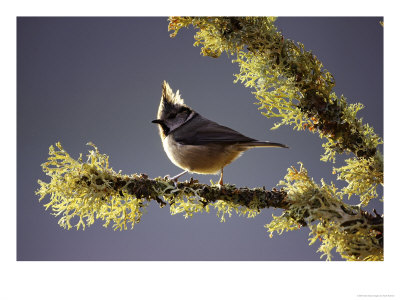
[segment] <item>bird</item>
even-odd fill
[[[190,107],[186,105],[178,90],[174,93],[168,83],[164,80],[162,84],[162,93],[157,115],[157,119],[153,120],[152,123],[158,124],[160,137],[162,141],[163,147],[168,157],[173,163],[185,171],[169,179],[176,181],[180,177],[188,172],[202,174],[216,174],[220,172],[220,177],[218,184],[223,186],[223,173],[224,167],[231,163],[240,156],[245,151],[249,149],[263,147],[272,147],[289,148],[284,144],[266,141],[260,141],[246,136],[232,129],[205,118]]]

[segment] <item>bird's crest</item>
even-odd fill
[[[184,100],[181,97],[179,93],[179,90],[177,90],[175,94],[173,92],[168,83],[164,80],[162,86],[162,99],[165,101],[175,104],[184,104]]]
[[[178,89],[174,94],[168,83],[164,80],[162,86],[162,94],[158,112],[157,117],[158,119],[162,119],[165,117],[165,113],[168,112],[172,111],[175,107],[180,106],[185,106],[184,101],[181,97]]]

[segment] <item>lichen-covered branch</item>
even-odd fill
[[[348,104],[344,96],[339,97],[332,91],[335,84],[334,76],[322,67],[324,66],[311,51],[306,51],[303,44],[294,42],[285,38],[274,25],[275,18],[267,17],[170,17],[169,30],[174,31],[170,36],[175,36],[181,28],[193,25],[197,31],[195,35],[195,46],[202,46],[201,53],[206,56],[217,57],[224,52],[236,56],[235,62],[239,64],[240,70],[236,77],[236,81],[241,81],[247,87],[254,89],[254,94],[258,101],[259,108],[266,117],[277,117],[282,120],[273,127],[276,128],[284,124],[293,125],[295,129],[300,130],[308,129],[313,132],[318,132],[326,141],[323,145],[325,152],[321,159],[325,161],[330,160],[334,161],[336,153],[351,152],[355,154],[355,158],[350,160],[348,166],[358,161],[358,165],[371,169],[376,174],[374,184],[367,187],[365,181],[350,182],[347,191],[359,191],[362,205],[367,205],[371,195],[375,194],[376,185],[383,184],[383,158],[377,147],[383,143],[381,139],[368,124],[363,124],[361,119],[356,117],[357,112],[364,107],[360,103]],[[339,178],[347,181],[351,176],[340,175],[344,169],[338,168],[336,172]],[[368,194],[364,195],[365,190]]]
[[[93,144],[94,150],[90,151],[86,162],[82,161],[82,156],[75,160],[57,143],[58,150],[51,146],[48,161],[42,164],[43,171],[52,178],[48,184],[39,180],[40,188],[37,192],[41,201],[46,195],[50,195],[50,202],[45,205],[46,209],[51,207],[56,216],[61,216],[59,223],[64,228],[72,228],[71,219],[75,217],[80,218],[76,225],[77,229],[93,224],[95,219],[103,219],[106,227],[112,222],[115,229],[126,229],[129,223],[133,229],[135,223],[139,222],[143,213],[151,200],[155,200],[162,206],[169,205],[172,214],[184,213],[185,217],[192,216],[195,212],[209,211],[210,207],[214,207],[223,222],[226,214],[231,215],[232,211],[251,217],[256,216],[265,207],[283,208],[287,207],[286,192],[274,189],[269,191],[264,188],[238,188],[227,184],[222,186],[201,184],[194,180],[176,183],[166,178],[159,178],[151,179],[145,174],[124,175],[116,172],[108,166],[108,156],[101,154]]]
[[[383,260],[383,217],[374,211],[374,215],[364,211],[358,206],[349,205],[344,203],[338,195],[337,189],[333,183],[329,185],[322,180],[320,185],[316,184],[308,175],[306,169],[301,165],[299,171],[292,167],[286,176],[284,181],[280,182],[287,193],[287,197],[290,204],[285,210],[281,216],[275,217],[271,223],[265,226],[271,233],[276,232],[280,234],[285,231],[298,229],[298,224],[310,227],[310,245],[319,239],[322,243],[318,251],[322,252],[327,259],[331,259],[331,250],[335,248],[338,253],[344,258],[348,260]]]
[[[37,192],[41,200],[49,194],[51,200],[45,204],[46,209],[51,208],[55,216],[60,217],[59,225],[70,230],[74,225],[77,229],[92,225],[96,219],[102,219],[106,228],[111,223],[114,228],[122,230],[139,222],[150,201],[155,200],[163,207],[168,205],[172,214],[183,213],[186,218],[198,212],[209,212],[213,207],[222,221],[233,212],[250,217],[255,217],[262,209],[270,207],[283,209],[284,213],[266,226],[270,232],[297,229],[301,226],[310,226],[313,242],[320,237],[323,243],[320,249],[329,259],[331,249],[336,247],[338,252],[348,259],[383,259],[383,218],[377,214],[374,216],[361,210],[358,206],[350,206],[336,199],[334,186],[318,186],[308,177],[305,169],[301,167],[299,172],[292,168],[281,184],[285,188],[280,190],[274,189],[269,191],[264,188],[238,188],[227,184],[222,186],[201,184],[194,180],[176,183],[166,178],[149,179],[145,174],[123,175],[109,167],[108,156],[100,153],[94,145],[90,144],[93,148],[87,156],[87,160],[83,162],[82,155],[75,161],[57,142],[56,147],[50,146],[48,161],[42,164],[43,171],[51,178],[49,184],[39,180],[40,188]]]

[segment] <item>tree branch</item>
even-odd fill
[[[176,183],[166,178],[162,179],[161,178],[151,179],[145,174],[134,175],[127,181],[115,177],[116,182],[115,189],[118,185],[122,185],[117,190],[127,193],[138,198],[144,198],[148,200],[154,199],[163,207],[166,203],[159,197],[172,198],[183,193],[185,197],[200,197],[200,202],[205,206],[218,200],[229,202],[253,209],[262,209],[271,207],[276,208],[285,208],[289,206],[286,200],[286,192],[282,190],[278,190],[274,188],[270,191],[266,190],[265,187],[261,188],[255,188],[251,189],[246,187],[238,188],[236,186],[227,184],[221,186],[202,184],[192,178],[188,181]],[[161,189],[163,194],[158,193]]]
[[[82,154],[77,161],[70,157],[58,142],[57,145],[58,151],[51,145],[49,160],[42,165],[43,171],[51,177],[50,183],[46,183],[39,180],[40,188],[36,193],[40,195],[40,201],[48,194],[51,200],[45,207],[51,207],[57,215],[62,215],[60,225],[66,228],[71,228],[70,220],[75,216],[81,217],[76,227],[85,226],[84,218],[87,225],[91,225],[96,217],[106,220],[106,224],[114,221],[116,228],[126,229],[126,223],[138,223],[145,208],[151,200],[155,200],[162,206],[169,204],[172,213],[185,213],[185,216],[189,216],[196,212],[207,210],[209,206],[213,206],[220,212],[230,214],[230,210],[234,209],[241,214],[256,215],[261,209],[269,207],[280,208],[287,208],[289,204],[286,198],[286,191],[274,189],[269,191],[264,188],[237,188],[233,185],[211,185],[201,184],[196,180],[176,183],[166,178],[159,178],[151,179],[145,174],[123,175],[112,170],[108,165],[108,156],[99,153],[97,148],[93,145],[94,150],[89,152],[87,163],[82,161]],[[228,206],[220,204],[222,202],[229,204]],[[130,216],[126,216],[129,209]]]

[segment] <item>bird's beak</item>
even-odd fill
[[[151,123],[162,124],[163,122],[163,121],[159,119],[157,119],[150,122],[153,122]]]

